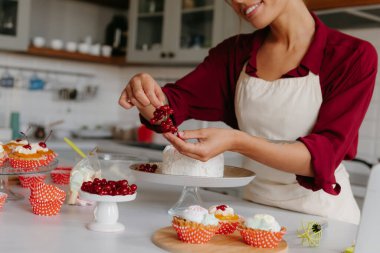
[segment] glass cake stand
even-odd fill
[[[54,159],[50,164],[36,168],[31,169],[27,171],[25,171],[25,169],[18,168],[14,168],[10,167],[9,163],[7,162],[0,167],[0,192],[6,193],[8,195],[7,199],[10,200],[19,200],[24,198],[25,197],[21,195],[13,192],[9,187],[8,181],[8,177],[11,176],[28,175],[43,174],[47,173],[53,170],[57,167],[58,161],[57,159]]]
[[[168,210],[168,213],[173,216],[180,213],[190,205],[202,205],[202,201],[198,189],[201,187],[206,187],[210,188],[221,187],[227,188],[244,186],[251,182],[255,178],[255,173],[246,169],[227,165],[224,166],[224,173],[223,177],[202,177],[192,176],[172,175],[162,174],[161,167],[163,163],[151,163],[151,165],[156,164],[158,168],[155,173],[147,172],[138,170],[140,164],[135,164],[130,167],[132,172],[137,179],[148,182],[169,185],[184,186],[180,197],[176,203]]]

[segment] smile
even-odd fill
[[[254,12],[263,2],[264,1],[261,1],[249,7],[245,8],[242,10],[243,14],[247,16],[251,16]]]

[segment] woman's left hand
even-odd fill
[[[192,130],[188,130],[179,132],[180,138],[171,133],[167,133],[163,134],[166,139],[182,154],[201,161],[206,161],[214,157],[219,154],[229,150],[233,150],[237,139],[237,134],[239,131],[231,129],[205,128],[206,129]],[[187,142],[185,141],[189,139],[199,139],[196,143]]]

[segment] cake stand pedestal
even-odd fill
[[[90,201],[94,201],[97,203],[94,212],[94,220],[86,225],[89,230],[101,232],[120,232],[125,230],[125,226],[118,222],[119,214],[117,202],[122,202],[133,201],[136,197],[136,193],[132,195],[114,196],[93,194],[82,191],[79,191],[80,198],[86,200]]]
[[[24,198],[24,196],[20,194],[15,193],[10,189],[8,179],[9,176],[18,176],[22,175],[31,176],[37,174],[44,174],[49,172],[53,170],[57,167],[58,162],[57,158],[50,163],[50,164],[36,168],[25,169],[23,168],[14,168],[10,167],[9,163],[7,162],[2,166],[0,168],[0,192],[6,193],[8,196],[7,200],[20,200]]]
[[[179,199],[168,211],[169,214],[173,216],[181,214],[184,209],[191,205],[202,205],[202,201],[198,189],[200,187],[206,187],[210,188],[221,187],[227,188],[228,187],[238,187],[245,186],[253,180],[255,176],[254,172],[242,168],[225,165],[224,168],[224,173],[223,177],[202,177],[192,176],[172,175],[162,174],[161,167],[163,163],[151,163],[151,165],[155,164],[159,167],[155,173],[147,172],[138,170],[141,164],[135,164],[130,167],[132,172],[137,179],[148,182],[170,185],[183,186],[183,190]]]

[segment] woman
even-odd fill
[[[377,53],[369,43],[328,28],[313,14],[309,12],[302,0],[232,0],[231,5],[237,14],[259,30],[253,33],[229,38],[211,50],[207,58],[192,72],[174,84],[167,84],[162,90],[147,73],[138,74],[131,79],[120,97],[120,105],[127,109],[136,105],[142,115],[141,120],[149,126],[147,119],[152,118],[154,108],[168,102],[174,110],[173,120],[177,126],[189,118],[212,121],[223,121],[234,129],[218,129],[212,128],[181,132],[179,138],[169,132],[163,135],[183,154],[204,161],[225,151],[239,152],[247,157],[243,166],[257,173],[257,177],[245,190],[245,198],[258,203],[359,224],[360,211],[353,197],[347,172],[341,163],[343,159],[351,159],[355,156],[358,142],[358,130],[368,108],[374,87],[377,70]],[[199,143],[189,143],[184,140],[197,138]]]

